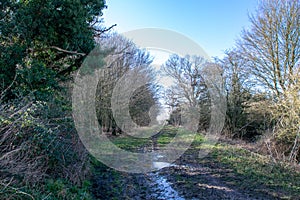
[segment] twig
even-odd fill
[[[3,160],[3,159],[11,154],[13,154],[13,153],[21,150],[21,148],[17,148],[17,149],[10,151],[4,154],[0,159],[0,161]]]
[[[299,140],[300,128],[299,126],[298,132],[295,138],[293,147],[290,153],[289,160],[290,161],[292,161],[294,159],[297,148],[299,146],[298,142]]]
[[[15,191],[17,193],[29,196],[31,199],[35,200],[35,198],[31,195],[25,192],[21,191],[17,188],[13,187],[3,183],[0,183],[2,185],[6,188],[8,187]],[[9,182],[8,184],[10,184]]]
[[[104,33],[108,31],[109,31],[116,26],[117,26],[117,24],[113,24],[113,25],[108,28],[107,28],[103,30],[98,30],[94,28],[92,29],[98,33],[94,35],[96,36],[99,36]]]
[[[66,50],[55,46],[52,46],[49,48],[54,49],[55,49],[61,52],[69,54],[85,56],[87,54],[83,53],[78,53],[80,52]]]
[[[1,102],[3,98],[6,91],[10,89],[13,85],[17,77],[17,73],[16,73],[13,80],[9,86],[4,90],[1,92],[0,98],[0,102]]]
[[[274,163],[276,163],[276,159],[274,157],[270,146],[269,141],[265,141],[266,146],[269,152],[272,159],[273,159]]]
[[[13,179],[12,177],[9,182],[7,184],[1,183],[0,184],[4,186],[3,190],[5,190],[11,183]]]
[[[31,199],[35,200],[35,198],[31,195],[25,192],[18,190],[16,192],[21,194],[29,196]],[[15,189],[17,188],[12,188]]]

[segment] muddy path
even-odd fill
[[[277,199],[275,195],[269,194],[265,188],[253,187],[245,187],[243,183],[245,181],[229,168],[217,162],[209,155],[202,159],[198,158],[198,151],[192,147],[187,151],[174,163],[165,163],[160,155],[156,155],[160,158],[153,161],[153,165],[158,165],[158,169],[162,165],[167,166],[157,171],[144,174],[134,174],[119,172],[104,166],[95,169],[97,173],[93,178],[93,192],[95,199],[175,199],[180,200],[189,199],[193,200],[200,199],[206,199],[210,200],[221,199],[235,199],[240,200],[249,199]],[[157,144],[157,138],[154,139],[151,147],[143,147],[143,151],[155,151],[160,148]]]
[[[232,170],[227,168],[219,163],[213,162],[209,156],[203,159],[201,163],[197,162],[197,157],[196,159],[192,153],[191,155],[189,151],[177,161],[176,161],[175,165],[170,167],[161,169],[160,174],[166,178],[166,180],[172,184],[173,189],[177,191],[179,195],[186,199],[207,199],[211,200],[218,199],[234,199],[238,200],[249,199],[276,199],[276,197],[265,192],[263,188],[242,187],[243,183],[243,177],[240,177],[236,174]]]

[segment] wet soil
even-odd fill
[[[174,163],[157,163],[155,164],[167,166],[158,171],[145,174],[134,174],[119,172],[102,165],[95,169],[96,173],[93,179],[92,193],[94,194],[95,199],[132,199],[136,200],[143,199],[175,199],[179,200],[190,199],[192,200],[201,199],[213,200],[218,199],[246,200],[262,199],[266,200],[270,199],[279,199],[275,194],[270,193],[268,189],[258,186],[251,186],[244,183],[243,177],[240,177],[229,168],[217,162],[209,155],[200,160],[198,157],[198,151],[191,148]],[[152,151],[160,148],[156,146],[150,150],[143,148],[144,151]]]

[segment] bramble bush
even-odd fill
[[[8,195],[1,191],[10,187],[24,186],[25,185],[29,188],[41,187],[49,177],[56,179],[63,179],[74,185],[80,186],[86,179],[89,173],[89,155],[80,141],[75,129],[71,113],[70,103],[65,97],[57,94],[47,101],[37,101],[34,96],[27,96],[20,99],[15,99],[8,102],[1,102],[0,107],[0,184],[0,200],[2,195]],[[13,193],[18,190],[9,190]]]
[[[298,68],[298,73],[295,73],[291,78],[292,83],[290,87],[284,92],[282,96],[274,106],[272,110],[272,115],[276,120],[277,122],[274,130],[274,134],[272,139],[273,143],[268,145],[272,154],[278,158],[292,162],[300,162],[300,80],[300,72]]]

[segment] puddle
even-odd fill
[[[168,181],[166,177],[161,174],[158,170],[168,167],[178,166],[172,163],[167,162],[166,156],[161,154],[155,153],[152,158],[152,168],[157,172],[150,172],[146,174],[128,174],[124,176],[117,177],[119,182],[123,185],[127,185],[127,187],[122,187],[124,190],[119,193],[111,190],[111,185],[115,184],[115,187],[121,187],[112,177],[109,173],[113,173],[113,170],[104,170],[95,180],[95,184],[93,187],[93,193],[97,198],[102,199],[106,199],[109,197],[114,197],[117,199],[122,199],[129,198],[135,200],[145,199],[172,200],[185,200],[185,198],[181,196],[177,190],[172,187],[172,183]]]
[[[157,153],[156,158],[163,158],[165,156],[158,154]]]
[[[174,166],[176,165],[166,162],[153,162],[152,164],[153,168],[157,169],[161,169],[165,167],[169,167]]]
[[[158,199],[170,199],[181,200],[185,200],[185,198],[181,197],[176,190],[174,190],[169,182],[162,176],[161,177],[158,173],[154,173],[150,175],[151,177],[152,185],[151,183],[151,188],[153,191],[153,192],[152,196]]]
[[[173,189],[171,185],[167,180],[167,179],[160,175],[159,172],[154,172],[149,174],[151,182],[150,185],[152,192],[153,190],[152,196],[157,199],[167,199],[184,200],[184,198],[179,195],[177,191]],[[158,169],[158,170],[167,167],[175,166],[177,165],[168,162],[162,161],[164,160],[164,156],[159,154],[156,154],[152,163],[153,168]]]
[[[153,159],[152,166],[154,169],[159,170],[166,167],[176,166],[177,165],[167,162],[163,161],[165,160],[164,158],[165,156],[158,154],[156,154]]]

